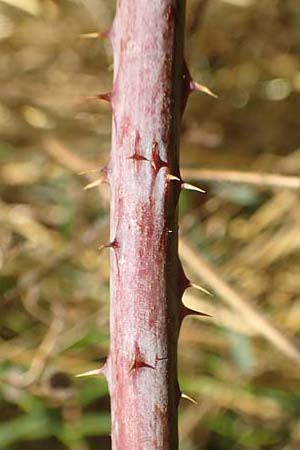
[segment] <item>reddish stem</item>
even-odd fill
[[[112,424],[112,450],[174,450],[178,449],[177,411],[180,394],[177,379],[177,345],[182,309],[181,296],[184,289],[181,265],[178,258],[177,241],[177,203],[181,186],[167,177],[170,173],[180,178],[178,152],[180,117],[187,95],[186,91],[188,75],[183,60],[184,0],[119,0],[115,20],[109,35],[112,43],[114,56],[114,84],[110,96],[113,118],[112,147],[108,176],[111,187],[111,240],[114,244],[111,249],[111,306],[110,319],[111,341],[110,351],[105,370],[111,396]]]

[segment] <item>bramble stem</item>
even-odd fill
[[[181,187],[178,155],[180,118],[188,94],[189,76],[183,62],[184,0],[119,0],[115,19],[109,35],[112,43],[114,56],[114,82],[112,92],[105,96],[111,101],[113,118],[112,147],[107,173],[111,189],[111,301],[110,324],[111,339],[110,352],[105,369],[111,397],[112,425],[112,450],[174,450],[178,449],[177,411],[180,394],[177,379],[177,345],[181,316],[181,296],[187,285],[178,257],[177,214],[177,203]],[[169,179],[168,173],[180,179]]]

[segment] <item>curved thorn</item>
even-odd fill
[[[198,83],[194,81],[191,81],[190,83],[190,87],[192,91],[197,91],[202,92],[215,98],[218,98],[218,96],[214,93],[206,86],[202,84]]]
[[[172,180],[176,181],[180,181],[182,180],[178,177],[172,174],[167,174],[167,176],[166,176],[169,181],[174,181]]]
[[[135,352],[135,354],[130,365],[129,369],[129,373],[133,372],[131,371],[136,371],[142,368],[150,368],[155,370],[156,367],[153,366],[145,362],[141,356],[140,355],[138,349],[136,349]]]
[[[168,181],[177,181],[181,182],[181,188],[184,189],[197,191],[202,193],[206,193],[206,191],[200,188],[189,183],[183,182],[182,183],[182,179],[177,176],[174,175],[169,173],[169,174],[166,175]]]
[[[135,371],[142,368],[148,368],[155,369],[155,367],[150,365],[145,362],[141,360],[136,360],[138,359],[134,358],[131,364],[129,369],[129,373],[132,373],[130,372]]]
[[[154,140],[153,139],[152,148],[152,160],[151,165],[155,172],[158,172],[161,168],[166,167],[168,166],[167,162],[162,159],[159,152],[158,142]]]
[[[101,367],[100,369],[96,369],[85,372],[78,374],[75,375],[76,378],[80,378],[84,377],[95,376],[101,375],[103,374],[103,370]]]
[[[184,393],[181,393],[181,398],[185,399],[196,405],[199,403],[194,399],[188,395]]]
[[[144,358],[142,356],[138,345],[135,343],[134,353],[129,369],[129,373],[136,371],[142,368],[150,368],[155,370],[157,368],[145,362]]]
[[[79,35],[80,38],[85,39],[93,39],[102,38],[106,38],[108,37],[107,33],[103,32],[91,32],[89,33],[84,33]]]
[[[196,191],[203,193],[206,193],[206,191],[198,187],[188,183],[183,182],[181,186],[182,186],[182,189],[184,189]]]
[[[193,315],[205,317],[213,317],[210,314],[201,312],[199,311],[194,310],[183,305],[181,313],[181,315],[183,319],[188,316],[191,315]]]
[[[103,168],[96,169],[92,169],[89,171],[84,173],[87,173],[94,171],[95,172],[100,172],[100,177],[86,185],[84,188],[84,190],[85,190],[91,189],[98,186],[103,183],[108,183],[108,174],[109,170],[108,166],[104,166]],[[81,173],[83,176],[84,172]]]
[[[101,251],[105,249],[106,248],[111,248],[112,246],[112,244],[110,243],[108,244],[103,244],[98,247],[98,250]]]
[[[95,180],[82,188],[85,190],[88,190],[98,186],[102,184],[103,182],[103,178],[98,178],[100,179]]]
[[[191,282],[190,281],[190,285],[189,287],[197,289],[201,291],[210,296],[214,296],[213,295],[212,293],[201,286],[195,283]]]
[[[103,244],[98,247],[98,250],[101,251],[107,248],[112,248],[113,246],[113,242],[111,242],[107,244]]]

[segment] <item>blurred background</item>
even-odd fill
[[[300,330],[300,206],[299,195],[300,149],[300,9],[298,0],[188,0],[187,7],[186,56],[192,75],[218,95],[218,100],[202,93],[194,93],[189,101],[182,125],[181,159],[184,177],[207,190],[205,195],[194,192],[183,193],[180,200],[181,255],[187,275],[213,293],[212,297],[190,288],[185,295],[185,303],[210,314],[212,318],[187,318],[181,331],[179,350],[180,384],[184,392],[196,400],[196,405],[182,399],[180,407],[180,450],[298,450],[300,446],[300,354],[298,349]],[[110,107],[89,97],[111,88],[112,56],[107,40],[80,38],[80,34],[107,30],[113,19],[115,3],[110,0],[1,0],[0,5],[0,223],[1,311],[0,342],[0,450],[96,450],[110,448],[109,396],[103,378],[74,378],[77,373],[98,368],[108,351],[109,277],[108,251],[99,252],[98,246],[107,242],[109,234],[108,193],[105,186],[83,189],[99,177],[99,170],[108,158],[111,134]]]

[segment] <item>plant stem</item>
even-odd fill
[[[189,286],[178,259],[177,202],[182,185],[179,172],[179,134],[181,114],[188,94],[189,76],[183,62],[184,0],[119,0],[115,19],[109,35],[113,46],[114,62],[114,82],[112,92],[104,98],[111,100],[113,119],[112,130],[112,149],[107,175],[111,188],[111,300],[110,325],[111,339],[110,352],[104,371],[108,380],[111,399],[112,423],[112,450],[174,450],[178,449],[177,411],[180,394],[177,379],[177,343],[181,319],[184,315],[181,297],[185,288]],[[178,178],[171,179],[170,174]]]

